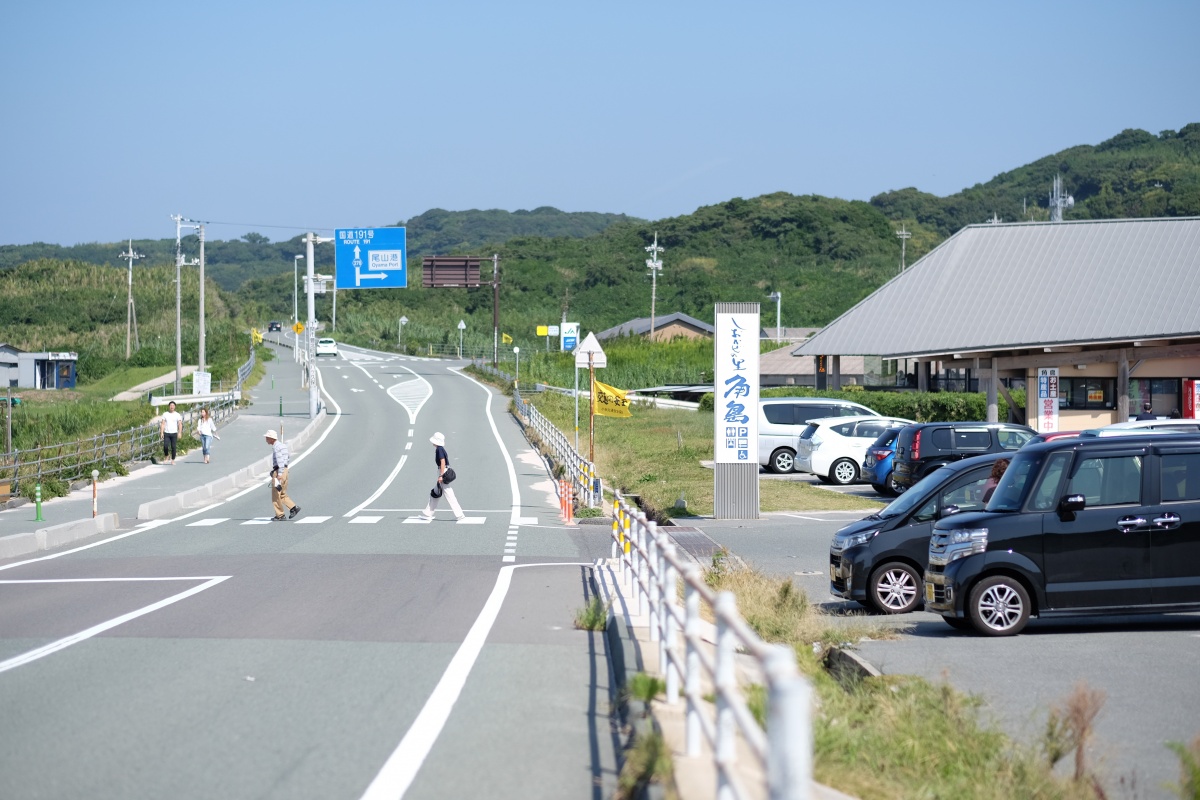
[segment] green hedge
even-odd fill
[[[761,392],[761,397],[819,397],[843,400],[864,405],[883,415],[911,419],[918,422],[941,421],[973,421],[986,419],[986,396],[980,393],[928,392],[873,392],[860,389],[854,390],[832,391],[789,387],[766,389]],[[998,399],[1000,421],[1008,420],[1008,406],[1002,394]],[[713,411],[713,394],[703,395],[699,405],[701,410]],[[1013,390],[1009,392],[1020,407],[1024,409],[1025,397],[1024,390]]]

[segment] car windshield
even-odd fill
[[[998,484],[986,508],[990,512],[1016,512],[1022,507],[1033,482],[1032,478],[1037,475],[1044,458],[1043,454],[1023,453],[1017,452]]]
[[[915,484],[877,514],[879,519],[888,519],[906,514],[922,504],[933,489],[940,485],[945,475],[940,468],[931,472]]]

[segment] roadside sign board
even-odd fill
[[[714,404],[714,462],[721,464],[757,464],[758,435],[757,431],[760,382],[759,363],[759,313],[716,313]]]
[[[562,351],[573,351],[579,343],[579,323],[563,323],[561,327],[561,335],[560,346]]]
[[[553,336],[559,336],[560,334],[559,325],[549,325],[548,328],[548,335]]]
[[[335,232],[336,289],[381,288],[407,288],[407,270],[406,231],[404,227],[391,228],[338,228]]]
[[[192,373],[193,395],[206,395],[211,393],[211,373],[207,372],[196,371]]]
[[[1055,367],[1043,367],[1038,369],[1038,425],[1037,430],[1041,433],[1059,431],[1059,369]]]
[[[301,322],[297,322],[292,326],[292,330],[297,334],[303,333],[304,329],[304,324]]]
[[[549,336],[548,326],[542,325],[538,325],[536,328],[536,336]]]
[[[575,357],[575,367],[580,368],[587,368],[591,366],[595,368],[606,368],[606,356],[598,341],[593,333],[589,333],[582,343],[574,349]]]

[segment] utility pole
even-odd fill
[[[780,292],[776,291],[768,295],[768,299],[776,301],[777,309],[776,343],[781,344],[781,300],[782,296]]]
[[[657,232],[655,232],[654,243],[650,246],[644,248],[647,252],[651,253],[651,258],[646,260],[646,264],[649,269],[652,280],[652,290],[651,321],[649,335],[649,340],[653,342],[655,327],[656,283],[656,277],[658,272],[662,270],[663,265],[661,259],[657,256],[666,249],[657,245]]]
[[[128,287],[127,310],[127,325],[126,360],[131,358],[131,330],[137,326],[132,291],[133,261],[145,257],[132,249],[132,240],[129,238],[129,247],[127,251],[120,254],[120,257],[128,259]]]
[[[333,237],[319,237],[314,233],[310,232],[305,235],[307,258],[307,309],[308,319],[306,325],[306,341],[307,361],[306,368],[308,377],[309,399],[309,419],[317,417],[319,401],[317,379],[315,368],[315,328],[316,324],[314,290],[315,275],[314,264],[315,259],[314,252],[315,244],[333,242]]]
[[[182,393],[181,325],[181,268],[186,264],[193,265],[199,262],[185,262],[181,248],[181,231],[183,227],[193,228],[193,225],[183,226],[184,218],[180,215],[172,215],[171,217],[176,223],[176,326],[176,372],[174,392],[177,395]]]
[[[205,291],[205,229],[203,224],[197,224],[196,228],[198,233],[200,254],[199,259],[199,316],[198,371],[202,373],[207,372],[206,365],[206,336]]]
[[[498,368],[499,327],[498,322],[499,296],[500,281],[499,262],[498,254],[494,253],[493,258],[493,319],[494,331],[493,354],[493,367]]]
[[[902,246],[902,252],[900,270],[901,274],[906,267],[906,243],[909,238],[911,238],[911,232],[907,232],[905,224],[904,226],[903,224],[901,230],[895,232],[896,236],[901,240]]]

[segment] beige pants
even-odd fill
[[[465,515],[455,496],[454,491],[450,486],[442,484],[443,494],[450,506],[456,518],[460,519]],[[431,496],[424,511],[422,512],[425,517],[432,517],[438,505],[439,499]]]
[[[276,516],[282,516],[285,512],[285,505],[287,509],[294,508],[296,505],[287,494],[288,478],[288,469],[285,468],[278,471],[278,475],[280,488],[276,490],[274,481],[271,482],[272,501]]]

